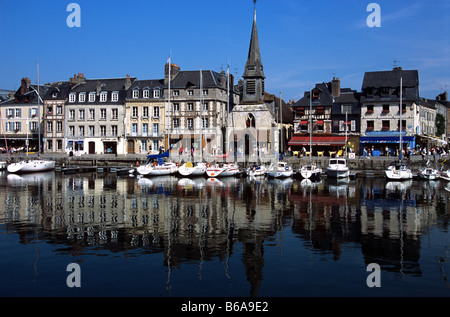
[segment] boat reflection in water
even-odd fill
[[[446,184],[438,182],[427,187],[415,181],[385,183],[384,178],[370,178],[351,180],[324,179],[313,181],[309,179],[231,178],[126,177],[105,173],[93,173],[64,175],[52,173],[15,176],[0,174],[0,200],[5,203],[0,217],[8,230],[0,239],[8,237],[5,252],[10,255],[7,262],[0,262],[0,269],[6,270],[14,264],[18,273],[5,280],[1,290],[9,289],[8,295],[67,295],[71,291],[66,286],[55,294],[60,278],[51,281],[43,277],[52,275],[49,267],[65,266],[69,263],[78,261],[90,271],[85,276],[97,276],[96,280],[88,280],[78,293],[86,296],[97,295],[100,288],[103,295],[188,296],[312,296],[371,295],[366,283],[368,263],[377,263],[382,267],[384,288],[380,290],[382,296],[419,294],[416,290],[432,287],[428,293],[436,295],[448,294],[440,275],[422,278],[423,270],[434,270],[434,258],[442,248],[448,231],[448,192],[444,190]],[[23,285],[32,285],[24,271],[31,264],[16,254],[24,254],[34,243],[39,251],[39,260],[32,259],[43,276],[39,283],[15,293],[11,290],[19,277]],[[102,283],[108,280],[121,288],[105,287]],[[440,239],[424,239],[424,235],[439,234]],[[408,286],[397,277],[411,276]],[[53,262],[52,266],[41,264],[42,259]],[[96,268],[91,263],[103,263]]]

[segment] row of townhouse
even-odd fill
[[[219,73],[209,70],[183,71],[176,64],[165,64],[164,78],[151,80],[140,80],[130,77],[102,79],[87,79],[80,73],[66,81],[43,85],[32,84],[28,78],[23,78],[20,87],[15,93],[3,94],[0,110],[1,122],[0,129],[2,136],[0,146],[7,140],[8,146],[15,149],[28,147],[35,152],[40,144],[45,153],[117,154],[158,152],[162,148],[183,149],[188,152],[205,150],[212,154],[217,149],[226,148],[227,119],[234,106],[242,102],[242,82],[234,86],[232,77],[223,71]],[[313,155],[329,155],[343,148],[345,144],[355,153],[362,153],[364,146],[373,149],[375,155],[384,155],[387,151],[394,153],[399,147],[399,137],[402,132],[403,147],[414,148],[446,145],[450,134],[450,104],[445,92],[433,100],[419,97],[419,79],[417,70],[405,70],[395,68],[389,71],[365,72],[361,92],[348,88],[341,88],[340,80],[335,78],[330,82],[317,84],[298,101],[288,103],[264,91],[264,102],[282,131],[279,142],[280,148],[296,151],[312,146]],[[436,122],[439,116],[444,120],[445,130],[442,135],[437,135]],[[402,106],[400,114],[400,94],[402,95]]]
[[[5,135],[3,143],[8,139],[8,146],[25,149],[28,141],[29,151],[37,151],[40,143],[43,153],[101,154],[154,153],[165,147],[192,149],[199,151],[201,147],[208,151],[223,147],[227,113],[240,98],[234,88],[232,75],[227,76],[223,70],[219,73],[210,70],[182,71],[176,64],[165,64],[165,78],[150,80],[139,80],[128,75],[124,78],[86,79],[83,73],[78,73],[68,80],[40,86],[40,100],[37,99],[37,85],[32,85],[28,78],[22,79],[21,87],[1,104],[0,114],[2,119],[1,133]]]
[[[419,97],[419,78],[417,70],[403,70],[399,66],[390,71],[365,72],[361,92],[347,88],[341,88],[339,79],[334,77],[331,82],[317,84],[292,106],[294,113],[294,135],[288,143],[295,151],[307,147],[312,143],[313,155],[332,154],[341,149],[347,144],[347,150],[361,154],[364,148],[371,148],[374,155],[393,155],[399,149],[400,133],[402,133],[402,148],[411,149],[416,149],[433,146],[446,146],[450,135],[448,120],[450,116],[450,105],[447,100],[447,93],[441,94],[434,101]],[[446,127],[443,134],[437,135],[436,121],[439,114],[443,120]],[[312,142],[310,142],[310,131],[312,135]]]

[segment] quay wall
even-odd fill
[[[41,154],[42,158],[56,161],[56,166],[61,167],[80,166],[87,167],[91,166],[100,167],[135,167],[146,163],[147,157],[143,154],[113,155],[93,155],[71,156],[64,154]],[[348,165],[352,171],[361,177],[382,176],[385,168],[398,159],[395,157],[375,157],[367,158],[357,157],[353,159],[347,159]],[[406,160],[415,175],[420,169],[426,166],[429,161],[432,167],[439,169],[444,165],[445,170],[450,168],[450,160],[433,156],[427,156],[415,155]],[[310,157],[287,156],[283,159],[290,164],[295,170],[300,168],[301,166],[310,162]],[[328,165],[329,157],[312,157],[312,162],[315,163],[324,170]],[[10,160],[14,162],[27,157],[24,155],[15,155],[10,156]],[[8,158],[6,154],[0,154],[0,161],[6,161]],[[30,155],[29,158],[36,158],[38,155]],[[245,167],[245,163],[239,163],[240,167]],[[247,163],[252,165],[255,163]],[[190,160],[188,158],[184,161]]]

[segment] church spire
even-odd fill
[[[253,23],[247,61],[245,66],[244,75],[243,73],[244,82],[243,103],[263,103],[264,86],[264,82],[265,76],[263,70],[263,66],[261,61],[261,57],[259,43],[256,20],[256,0],[254,0],[254,10]]]

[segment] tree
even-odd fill
[[[441,136],[441,135],[445,134],[445,119],[443,115],[441,114],[437,114],[436,117],[435,125],[436,127],[436,134],[437,136]]]

